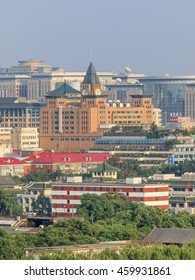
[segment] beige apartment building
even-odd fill
[[[11,145],[14,150],[19,150],[29,148],[38,148],[39,146],[39,136],[38,129],[36,128],[25,128],[19,127],[21,128],[13,128],[11,132]]]
[[[162,125],[162,112],[160,108],[153,108],[153,122],[158,126],[156,127],[161,127]]]
[[[0,127],[0,145],[5,144],[10,144],[10,140],[11,132],[12,128],[10,127]]]

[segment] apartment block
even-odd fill
[[[12,148],[15,150],[20,150],[28,148],[38,148],[39,146],[39,133],[37,128],[32,128],[16,127],[18,128],[13,128],[11,132],[11,136],[10,140]]]
[[[134,201],[142,203],[152,207],[156,207],[164,209],[168,209],[169,207],[168,195],[169,185],[167,184],[129,184],[109,183],[100,183],[75,183],[57,184],[52,186],[52,217],[69,217],[73,216],[76,212],[77,208],[81,203],[80,199],[83,194],[95,194],[100,195],[104,193],[122,193],[126,196],[129,201]]]

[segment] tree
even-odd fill
[[[154,139],[157,138],[161,138],[163,137],[163,133],[161,130],[160,132],[156,124],[154,122],[151,124],[151,128],[149,132],[148,133],[147,137],[150,138]]]
[[[21,181],[28,182],[34,181],[35,182],[43,182],[53,180],[53,181],[61,179],[63,175],[62,171],[58,168],[54,171],[44,169],[40,171],[38,170],[31,170],[26,176],[21,178]]]
[[[43,196],[45,195],[41,195],[39,196],[38,196],[37,200],[32,203],[33,210],[39,215],[45,215],[50,216],[51,214],[51,203],[49,197]]]
[[[15,192],[10,190],[0,190],[0,214],[5,215],[10,215],[10,216],[14,215],[18,215],[22,213],[22,208],[20,204],[19,205],[18,200]]]
[[[81,204],[78,208],[76,213],[84,216],[89,219],[91,219],[91,222],[95,222],[94,221],[112,217],[114,214],[114,210],[113,206],[110,202],[106,195],[99,195],[101,196],[94,194],[85,194],[81,196]]]

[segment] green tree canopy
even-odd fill
[[[0,214],[3,215],[8,215],[12,216],[13,215],[17,215],[22,213],[22,208],[20,204],[19,205],[18,200],[15,192],[11,190],[0,190]]]
[[[49,197],[43,196],[45,195],[42,195],[38,196],[37,200],[33,201],[32,206],[33,207],[33,211],[34,211],[39,215],[43,215],[50,216],[51,214],[51,203]]]

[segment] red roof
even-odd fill
[[[22,161],[16,158],[6,157],[1,157],[0,160],[0,165],[16,165],[23,164],[27,164],[27,162],[26,162],[22,160]]]
[[[85,163],[89,162],[100,163],[105,161],[112,157],[112,155],[108,153],[78,153],[70,152],[72,153],[57,152],[55,153],[51,151],[46,151],[44,152],[39,154],[25,159],[25,161],[31,162],[31,164],[36,163],[44,164],[63,163]]]

